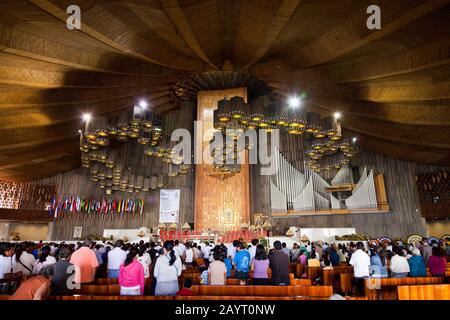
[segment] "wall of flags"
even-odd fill
[[[138,198],[102,198],[98,199],[94,198],[82,198],[78,196],[68,196],[64,197],[53,197],[50,209],[50,213],[55,220],[62,215],[85,213],[86,214],[100,214],[104,215],[111,214],[119,215],[132,214],[137,214],[142,215],[144,208],[144,198]]]

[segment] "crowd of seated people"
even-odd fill
[[[316,241],[299,245],[295,242],[290,249],[286,244],[276,240],[268,251],[256,238],[248,245],[240,239],[227,246],[223,244],[197,243],[182,243],[177,240],[160,243],[125,243],[121,240],[111,243],[102,244],[87,240],[79,244],[25,242],[16,244],[4,242],[0,244],[0,279],[13,275],[20,275],[26,278],[10,299],[43,299],[50,295],[71,295],[84,284],[93,284],[100,271],[104,271],[102,277],[115,278],[120,286],[120,295],[144,295],[146,279],[152,278],[152,294],[165,296],[176,295],[192,295],[193,279],[185,278],[183,288],[179,288],[179,278],[185,269],[197,270],[200,285],[225,285],[232,275],[243,285],[290,285],[289,263],[298,263],[308,267],[332,268],[339,265],[348,265],[353,266],[355,285],[358,294],[362,293],[365,277],[423,277],[427,275],[427,268],[432,276],[445,276],[447,263],[446,258],[449,246],[445,247],[443,243],[429,243],[425,240],[419,243],[403,245],[384,243],[380,246],[365,246],[362,242],[336,245]],[[3,289],[0,284],[0,293],[6,294]],[[301,276],[306,277],[307,267]]]

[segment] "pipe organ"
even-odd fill
[[[361,177],[356,185],[353,184],[353,178],[352,169],[347,165],[342,166],[337,173],[329,183],[317,173],[307,168],[302,172],[292,165],[278,149],[276,149],[272,156],[272,162],[275,164],[276,172],[271,178],[270,182],[271,200],[271,208],[273,213],[285,213],[292,210],[296,212],[309,212],[333,210],[346,210],[377,208],[376,184],[373,169],[368,173],[367,167],[362,170]],[[344,185],[347,192],[339,192]]]

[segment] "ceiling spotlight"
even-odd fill
[[[334,115],[335,119],[339,119],[341,117],[341,113],[339,112],[335,112]]]
[[[80,130],[78,130],[78,133],[81,134],[83,132]]]
[[[87,122],[91,120],[91,114],[89,113],[83,113],[82,117],[85,122]]]
[[[355,137],[353,137],[352,140],[353,143],[356,143],[357,142],[357,138]]]
[[[147,102],[145,100],[141,100],[139,103],[139,106],[144,110],[146,110],[148,106]]]
[[[295,108],[299,107],[301,103],[301,99],[300,98],[296,96],[293,96],[289,98],[288,103],[290,107]]]

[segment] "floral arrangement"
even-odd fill
[[[340,236],[336,235],[335,237],[335,240],[342,241],[365,241],[370,240],[370,237],[369,237],[365,235],[351,234],[347,235]]]
[[[291,237],[295,234],[294,233],[290,228],[286,233],[286,236]]]
[[[169,230],[176,230],[178,228],[176,223],[173,223],[169,225]]]
[[[250,225],[249,229],[250,231],[254,231],[257,230],[256,226],[252,224],[253,225]]]
[[[128,242],[129,240],[127,236],[128,235],[124,235],[123,239],[121,239],[125,242]]]
[[[145,236],[145,232],[142,230],[138,232],[137,235],[137,236],[142,238],[143,237]]]
[[[267,221],[265,222],[264,222],[263,226],[262,226],[264,230],[269,230],[271,228],[271,224]]]
[[[161,223],[157,226],[157,229],[164,230],[166,230],[166,228],[165,224]]]
[[[249,227],[247,223],[242,223],[241,226],[241,230],[248,230]]]
[[[186,223],[182,226],[182,230],[186,231],[191,229],[190,225],[187,223]]]
[[[306,236],[306,235],[302,235],[300,239],[302,242],[307,242],[311,240]]]

